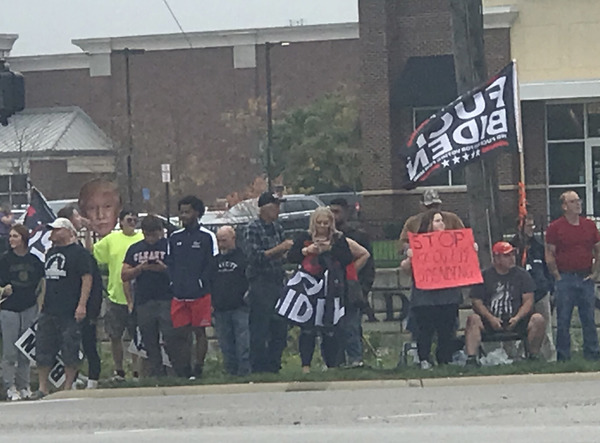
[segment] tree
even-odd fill
[[[274,176],[283,174],[284,184],[298,192],[330,192],[345,188],[360,190],[359,163],[360,132],[358,121],[358,105],[356,97],[337,92],[325,95],[306,107],[293,110],[287,113],[284,118],[275,122],[273,128],[273,139],[272,156]]]

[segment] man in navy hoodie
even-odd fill
[[[199,225],[199,219],[203,216],[205,209],[203,202],[195,196],[186,196],[178,202],[179,215],[183,228],[172,233],[169,239],[167,261],[173,296],[171,307],[171,315],[174,331],[174,341],[177,345],[172,348],[173,366],[178,376],[187,377],[201,377],[208,344],[205,328],[211,325],[211,286],[216,268],[215,256],[219,253],[215,235]],[[192,372],[191,351],[192,331],[196,338],[196,364]]]

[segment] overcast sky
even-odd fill
[[[98,37],[107,37],[180,32],[163,0],[0,0],[0,33],[15,33],[20,35],[12,50],[12,56],[80,52],[79,48],[71,44],[71,39]],[[261,27],[288,26],[290,20],[303,20],[305,24],[318,24],[358,21],[358,0],[167,0],[185,32]]]

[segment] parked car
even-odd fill
[[[308,229],[309,217],[316,208],[325,204],[315,195],[294,194],[282,196],[286,200],[281,202],[280,209],[279,220],[288,236],[292,236],[295,232]],[[247,224],[248,222],[257,218],[259,213],[257,199],[249,199],[238,203],[220,215],[212,212],[201,219],[201,223],[209,229],[216,231],[220,226],[231,225],[237,228]]]
[[[349,208],[349,221],[359,220],[361,208],[362,198],[361,194],[354,192],[334,192],[332,193],[328,193],[314,194],[326,205],[330,205],[332,200],[339,198],[344,198],[348,202]]]

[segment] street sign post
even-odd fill
[[[161,170],[162,182],[165,183],[165,195],[166,215],[167,223],[171,222],[170,221],[170,202],[169,198],[170,198],[169,184],[171,180],[170,164],[161,164]]]

